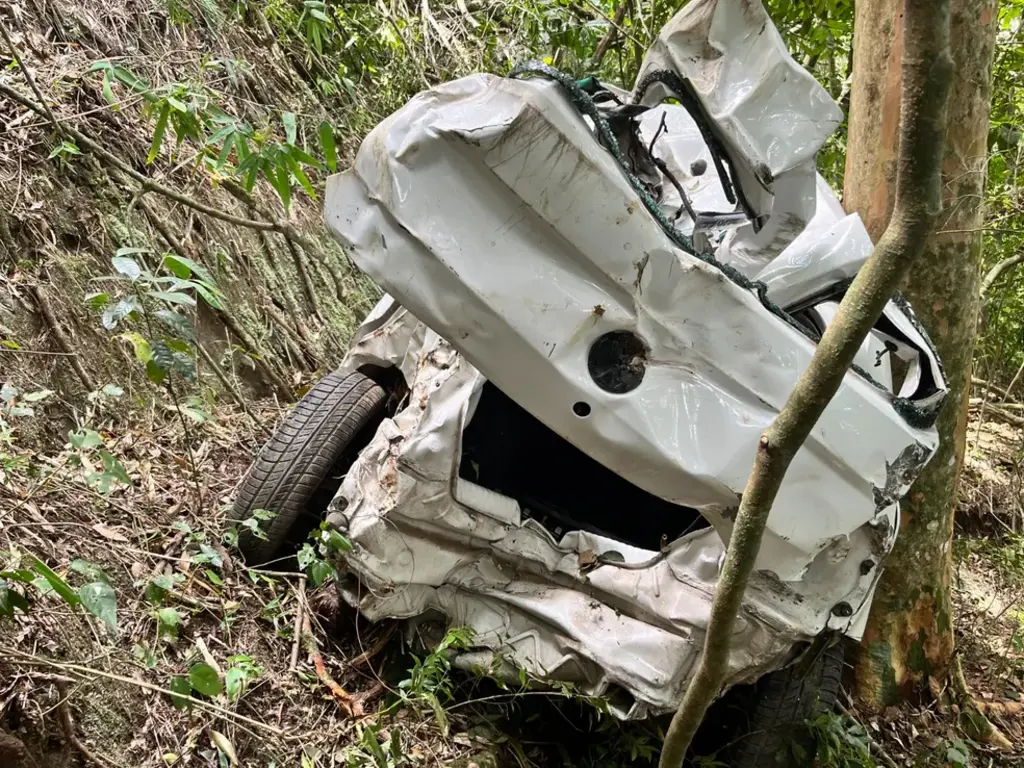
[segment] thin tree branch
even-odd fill
[[[982,282],[980,289],[981,296],[985,296],[991,287],[1002,274],[1002,273],[1024,261],[1024,252],[1003,260],[992,267],[986,274]]]
[[[87,390],[91,392],[96,390],[97,386],[82,364],[79,356],[74,351],[71,343],[58,322],[44,290],[41,285],[28,285],[29,290],[46,324],[69,363]]]
[[[761,437],[751,475],[744,491],[713,601],[702,657],[668,730],[659,765],[663,768],[680,767],[694,734],[713,700],[717,697],[727,676],[732,631],[760,546],[771,507],[791,461],[840,386],[860,346],[913,261],[922,254],[941,207],[940,173],[945,141],[946,104],[953,66],[950,51],[950,0],[904,0],[904,56],[900,138],[894,214],[869,261],[862,267],[781,412]]]
[[[624,0],[618,7],[611,22],[611,26],[599,42],[589,66],[595,69],[598,68],[611,45],[615,40],[617,36],[619,28],[623,23],[627,9],[628,3]]]

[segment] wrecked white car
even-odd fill
[[[791,58],[758,1],[700,0],[688,4],[661,32],[631,93],[532,63],[505,77],[480,74],[423,92],[369,133],[351,170],[329,179],[325,221],[355,263],[388,292],[357,332],[346,361],[299,402],[243,483],[236,518],[262,507],[277,514],[263,524],[268,538],[242,540],[250,559],[270,559],[304,511],[326,516],[354,546],[343,557],[342,595],[371,619],[392,617],[472,628],[476,647],[460,654],[458,663],[491,667],[494,657],[538,680],[568,681],[629,719],[672,711],[679,703],[701,649],[724,548],[760,435],[782,407],[872,244],[858,216],[846,214],[815,168],[816,153],[843,118],[825,90]],[[762,732],[733,763],[758,766],[778,745],[786,723],[805,718],[815,704],[834,702],[842,656],[830,636],[860,637],[880,570],[898,529],[898,501],[938,446],[932,423],[945,393],[940,361],[907,304],[889,304],[842,386],[793,462],[777,498],[732,645],[730,684],[773,678],[746,711]]]

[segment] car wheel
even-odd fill
[[[238,547],[249,564],[260,564],[273,559],[287,542],[299,518],[309,515],[321,520],[330,499],[324,499],[323,486],[344,473],[372,435],[383,416],[388,394],[363,373],[335,371],[318,381],[285,417],[244,478],[230,517],[236,523],[252,517],[255,510],[266,510],[274,514],[269,519],[257,520],[264,538],[258,536],[247,526],[240,526]]]
[[[735,686],[709,712],[718,727],[715,739],[719,746],[716,758],[732,768],[812,768],[815,763],[815,740],[808,723],[825,713],[833,711],[837,705],[843,668],[843,645],[839,643],[818,649],[791,666],[765,675],[753,685]]]

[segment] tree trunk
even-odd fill
[[[904,288],[936,346],[945,367],[949,396],[937,422],[942,445],[903,501],[899,536],[877,589],[856,672],[856,689],[860,699],[879,708],[933,691],[948,680],[953,650],[950,591],[951,550],[957,481],[964,453],[970,376],[979,307],[980,259],[993,50],[997,21],[996,0],[952,0],[952,54],[956,69],[951,89],[943,173],[943,211],[937,228]],[[860,213],[873,239],[885,230],[893,205],[903,49],[901,4],[885,0],[860,0],[856,3],[854,70],[844,201],[847,210]]]

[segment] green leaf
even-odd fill
[[[213,279],[205,267],[191,259],[173,254],[169,253],[164,256],[162,264],[177,277],[183,279],[188,279],[194,274],[203,280],[213,283]]]
[[[75,432],[69,432],[69,440],[75,449],[84,450],[89,450],[103,444],[103,438],[95,431],[87,428],[83,428]]]
[[[25,614],[29,608],[26,598],[18,591],[9,587],[5,582],[0,582],[0,616],[4,616],[13,617],[15,609],[21,610]]]
[[[319,127],[319,136],[322,150],[327,166],[332,173],[337,173],[337,154],[333,127],[328,121],[323,121]]]
[[[102,93],[104,98],[115,110],[118,109],[118,103],[111,87],[111,76],[109,68],[104,74],[102,85]]]
[[[124,484],[131,486],[132,482],[123,465],[111,454],[107,451],[101,450],[99,454],[104,466],[105,471]]]
[[[223,305],[220,300],[223,296],[218,289],[203,282],[196,281],[194,286],[197,292],[208,305],[216,309],[222,309]]]
[[[128,332],[120,335],[120,338],[132,344],[136,359],[142,364],[147,365],[151,361],[153,356],[151,346],[148,341],[137,332]]]
[[[196,331],[188,317],[182,314],[166,309],[156,310],[154,316],[181,338],[189,342],[196,342]]]
[[[166,379],[167,371],[160,366],[156,361],[151,359],[147,362],[145,367],[147,378],[152,382],[156,384],[160,384]]]
[[[208,664],[201,662],[192,666],[189,672],[189,681],[195,690],[207,696],[215,696],[222,692],[222,685],[216,671]]]
[[[334,551],[352,551],[353,548],[351,542],[344,536],[334,529],[328,529],[323,532],[322,539],[329,550]]]
[[[155,299],[171,303],[188,306],[196,306],[196,302],[194,298],[186,294],[179,292],[152,291],[149,295]]]
[[[177,709],[181,710],[190,709],[193,703],[182,697],[190,696],[192,692],[192,687],[188,679],[182,676],[175,676],[170,680],[169,689],[173,692],[171,696],[172,703]]]
[[[159,115],[150,149],[147,158],[147,164],[151,164],[158,155],[167,126],[170,112],[170,108],[168,104],[164,104]]]
[[[321,559],[317,559],[310,567],[308,573],[310,580],[314,586],[319,586],[324,583],[327,579],[335,575],[335,569],[330,563]]]
[[[100,391],[106,396],[117,398],[124,394],[124,390],[120,386],[113,384],[105,384]]]
[[[104,292],[96,292],[87,294],[84,298],[84,303],[89,307],[95,311],[99,311],[109,302],[110,298],[109,294]]]
[[[315,191],[310,182],[295,159],[289,156],[288,161],[292,173],[312,200],[316,200],[317,198]]]
[[[236,701],[244,691],[247,674],[245,670],[239,667],[232,666],[225,674],[225,691],[229,701]]]
[[[8,570],[0,571],[0,578],[9,579],[25,583],[32,583],[35,578],[35,574],[31,570],[25,569],[16,569],[14,570]]]
[[[290,112],[284,112],[281,117],[285,130],[287,143],[293,145],[296,143],[297,131],[296,117],[294,113]]]
[[[115,270],[119,273],[126,276],[133,281],[137,280],[141,276],[142,272],[141,268],[136,260],[123,256],[114,256],[111,260]]]
[[[130,296],[122,299],[112,307],[109,306],[104,309],[101,315],[101,325],[107,330],[113,330],[118,324],[122,320],[137,311],[138,307],[137,301],[134,297]]]
[[[23,394],[21,399],[26,402],[37,402],[48,398],[54,394],[54,390],[40,390],[38,391],[31,392]]]
[[[116,594],[113,588],[107,581],[97,581],[85,585],[79,591],[79,597],[83,606],[90,612],[105,622],[112,631],[116,632],[117,627],[116,604]]]
[[[268,181],[277,193],[286,211],[290,208],[291,195],[290,184],[290,173],[287,164],[287,158],[281,157],[278,165],[274,166],[268,165],[265,170]]]
[[[103,582],[110,584],[110,580],[106,573],[98,566],[84,559],[79,558],[72,561],[70,565],[70,569],[84,576],[90,582],[96,581]]]
[[[61,598],[67,603],[72,606],[78,605],[80,601],[79,597],[65,581],[36,556],[30,555],[32,562],[32,566],[46,581]]]

